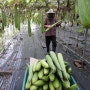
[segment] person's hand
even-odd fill
[[[60,22],[60,26],[62,22],[62,21],[61,19]]]
[[[51,25],[46,26],[49,28],[51,28]]]
[[[61,26],[62,21],[61,20],[57,22],[59,23],[56,24],[56,28],[57,27]]]
[[[51,28],[51,25],[45,25],[46,28]]]

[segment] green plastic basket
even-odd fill
[[[22,90],[25,90],[25,85],[27,80],[28,74],[28,67],[26,67],[26,68],[23,81]],[[70,79],[71,85],[76,83],[76,82],[73,76],[71,76],[71,81]],[[77,90],[81,90],[79,88],[79,86]]]
[[[23,81],[22,90],[25,90],[25,85],[27,80],[28,74],[28,67],[26,67],[26,68]]]

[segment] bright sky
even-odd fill
[[[9,2],[12,0],[7,0]]]
[[[30,0],[26,0],[28,4],[29,1]]]

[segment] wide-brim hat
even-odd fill
[[[48,14],[50,13],[55,14],[54,10],[53,9],[49,9],[51,10],[47,11],[47,15]]]

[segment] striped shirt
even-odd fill
[[[56,36],[56,26],[52,28],[48,31],[46,33],[45,31],[45,36]],[[55,17],[51,22],[50,22],[48,18],[45,18],[44,25],[51,25],[55,23],[56,22],[57,22]]]

